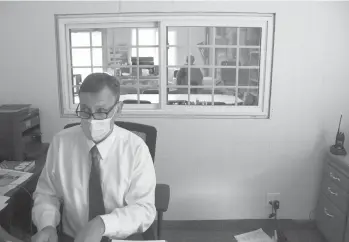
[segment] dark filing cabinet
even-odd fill
[[[40,120],[39,109],[35,108],[30,108],[15,112],[0,112],[0,160],[26,160],[35,159],[41,154],[46,153],[49,144],[42,144],[41,139]]]

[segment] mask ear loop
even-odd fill
[[[117,106],[117,112],[115,113],[120,114],[124,104],[123,101],[120,101]]]

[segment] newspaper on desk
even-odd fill
[[[240,242],[274,242],[274,240],[269,237],[262,229],[258,229],[258,230],[253,231],[235,236],[234,236],[237,241]]]
[[[8,169],[0,169],[0,195],[4,195],[9,191],[15,188],[27,180],[33,175],[32,173],[24,172],[17,171]]]

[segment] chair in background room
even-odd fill
[[[124,100],[123,103],[126,104],[138,104],[138,100],[132,99],[126,99],[128,100]],[[140,100],[140,104],[151,104],[151,102],[146,100]]]
[[[221,78],[225,86],[232,86],[236,85],[236,69],[232,67],[234,67],[236,66],[236,62],[234,61],[224,61],[220,64],[223,66],[230,66],[233,68],[221,68]]]
[[[161,240],[161,232],[163,216],[163,213],[167,211],[169,203],[170,195],[170,189],[169,185],[165,184],[157,184],[155,194],[155,205],[156,207],[158,220],[157,225],[157,239],[154,233],[154,223],[147,231],[142,234],[144,240]],[[115,124],[120,127],[130,131],[134,133],[143,139],[148,147],[152,158],[155,163],[155,155],[157,135],[157,131],[155,127],[148,125],[137,123],[120,121],[116,121]],[[73,126],[80,125],[80,123],[71,123],[73,124],[68,124],[63,128],[65,129]]]
[[[148,90],[144,90],[143,93],[144,94],[159,94],[159,90],[157,89],[146,89]]]

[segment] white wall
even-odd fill
[[[266,120],[224,119],[138,119],[134,121],[155,125],[158,130],[158,140],[156,162],[157,181],[171,185],[171,203],[164,219],[220,219],[265,218],[269,210],[265,205],[265,193],[270,192],[281,192],[281,205],[280,216],[285,218],[306,219],[315,205],[322,162],[321,158],[323,150],[333,141],[340,112],[344,113],[343,128],[349,138],[349,81],[348,57],[349,53],[349,3],[317,2],[226,2],[220,3],[146,2],[123,2],[119,3],[115,2],[100,3],[86,2],[71,2],[0,3],[0,27],[1,31],[0,46],[0,103],[30,103],[41,109],[42,125],[45,141],[49,142],[55,133],[71,120],[60,118],[55,43],[54,14],[83,13],[102,13],[122,11],[219,11],[276,13],[276,27],[271,106],[271,119]],[[349,140],[345,143],[349,150]]]

